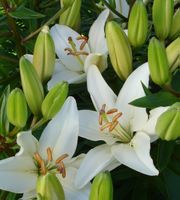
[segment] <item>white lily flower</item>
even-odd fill
[[[109,10],[107,9],[101,13],[91,27],[89,33],[89,39],[86,37],[76,32],[67,26],[55,24],[51,29],[50,32],[55,44],[56,53],[59,58],[56,65],[54,74],[51,79],[48,83],[48,89],[52,88],[55,84],[59,82],[64,80],[70,83],[80,83],[86,81],[86,70],[90,65],[94,64],[99,67],[100,71],[104,71],[107,67],[107,53],[108,51],[106,43],[104,28],[107,19],[109,15]]]
[[[158,171],[154,165],[150,155],[150,146],[151,138],[153,141],[155,137],[155,125],[157,120],[161,113],[165,111],[167,108],[162,107],[151,110],[149,117],[145,108],[140,108],[127,104],[130,102],[145,95],[141,84],[141,80],[147,87],[149,80],[149,71],[148,64],[145,63],[134,71],[127,79],[117,97],[104,80],[96,66],[89,68],[87,74],[87,78],[88,90],[97,112],[95,111],[85,110],[79,111],[80,121],[80,136],[89,140],[96,141],[102,140],[107,143],[96,147],[89,151],[82,162],[75,181],[76,186],[79,188],[83,187],[89,181],[101,171],[107,170],[111,170],[120,165],[123,164],[137,171],[150,176],[158,175]]]
[[[81,190],[77,190],[74,185],[73,179],[77,172],[77,169],[80,164],[81,156],[72,159],[72,157],[76,149],[78,136],[79,126],[78,113],[76,104],[75,100],[70,96],[66,101],[63,107],[59,113],[50,121],[44,130],[38,143],[37,139],[31,134],[31,131],[27,131],[19,133],[17,137],[17,144],[21,147],[19,152],[13,157],[8,158],[0,161],[0,189],[10,191],[16,193],[24,193],[23,199],[27,199],[37,196],[35,191],[38,174],[42,174],[47,172],[51,173],[52,169],[60,181],[65,193],[65,198],[68,200],[88,200],[90,186],[88,185]]]

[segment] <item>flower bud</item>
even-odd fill
[[[148,61],[150,72],[151,77],[154,83],[161,86],[162,85],[166,84],[170,79],[170,74],[168,62],[165,48],[162,43],[155,38],[152,38],[149,45],[148,50]]]
[[[166,52],[168,60],[169,66],[171,71],[174,71],[179,65],[180,67],[180,37],[179,37],[170,44],[169,45],[166,49]]]
[[[55,64],[55,50],[54,43],[49,33],[49,29],[48,26],[44,26],[37,38],[34,49],[33,62],[33,64],[41,81],[46,81],[50,78],[53,73]]]
[[[171,39],[174,39],[180,36],[180,8],[178,8],[175,13],[173,17],[173,19],[171,28],[169,36]]]
[[[108,172],[103,172],[99,174],[95,177],[91,186],[90,196],[89,200],[113,200],[113,187],[110,173]]]
[[[162,140],[166,140],[168,141],[178,139],[176,138],[180,137],[180,102],[173,104],[169,109],[160,115],[156,124],[156,132],[158,135]]]
[[[66,7],[66,8],[72,6],[74,2],[74,0],[62,0],[63,1],[63,4],[61,4],[62,7]],[[61,1],[61,0],[60,0]],[[62,2],[61,3],[62,3]]]
[[[27,104],[28,102],[29,107],[33,114],[37,116],[41,114],[41,105],[43,101],[44,97],[44,94],[43,87],[39,78],[32,63],[23,56],[22,56],[20,60],[20,72],[22,85],[23,89],[26,98]]]
[[[41,108],[43,116],[46,119],[52,119],[55,115],[60,109],[64,103],[67,97],[68,93],[68,83],[66,82],[62,82],[58,84],[51,89],[45,98],[42,104],[42,108]]]
[[[146,8],[142,0],[136,0],[136,1],[133,6],[131,11],[128,23],[128,37],[130,42],[132,46],[137,47],[138,47],[144,44],[145,40],[146,42],[148,27],[148,18]]]
[[[111,61],[113,67],[117,74],[122,80],[126,80],[132,71],[132,52],[128,39],[126,35],[120,26],[117,22],[111,21],[112,22],[108,22],[106,26],[106,34],[107,44]]]
[[[36,192],[41,198],[39,199],[48,200],[65,200],[65,197],[63,188],[60,182],[56,176],[56,175],[49,173],[48,173],[44,175],[40,175],[37,180],[36,188]]]
[[[75,30],[77,30],[79,28],[80,24],[80,14],[81,4],[81,0],[74,0],[74,1],[71,7],[69,7],[66,11],[62,13],[59,20],[59,24],[67,25],[68,26]],[[61,0],[61,5],[63,5],[64,1],[69,1],[67,0]]]
[[[156,34],[160,40],[164,40],[169,35],[172,23],[173,15],[173,0],[154,0],[152,12],[153,22]]]
[[[20,89],[17,88],[12,91],[11,92],[8,97],[7,104],[6,110],[7,108],[7,113],[8,121],[15,126],[19,128],[21,128],[25,126],[27,121],[28,115],[27,106],[24,94],[23,93]]]

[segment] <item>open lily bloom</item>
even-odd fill
[[[107,9],[101,13],[93,24],[90,29],[89,35],[89,39],[83,35],[81,35],[73,30],[67,26],[63,25],[56,25],[52,27],[50,32],[55,44],[56,53],[59,58],[58,62],[56,65],[55,71],[51,79],[48,83],[48,89],[52,88],[55,84],[63,80],[69,83],[80,83],[86,80],[86,75],[85,71],[90,65],[94,64],[99,67],[100,71],[106,70],[107,64],[107,52],[108,52],[105,38],[104,27],[107,19],[109,15],[109,10]]]
[[[74,187],[73,178],[76,175],[78,166],[80,165],[81,156],[72,159],[72,157],[76,149],[77,143],[79,126],[77,106],[75,100],[70,96],[66,101],[63,107],[59,113],[52,119],[44,130],[40,138],[39,143],[36,139],[31,133],[31,131],[22,132],[18,134],[17,139],[17,143],[21,148],[19,152],[13,157],[8,158],[0,161],[0,180],[1,178],[0,187],[1,189],[9,191],[16,193],[24,193],[23,199],[29,199],[36,196],[36,192],[35,191],[38,174],[51,173],[51,169],[56,175],[61,183],[65,193],[65,198],[68,200],[88,200],[90,186],[88,185],[81,190],[78,190]]]
[[[123,16],[128,17],[129,10],[129,6],[126,0],[115,0],[115,7],[116,11],[122,14]],[[109,4],[111,0],[108,0]],[[116,16],[114,13],[113,15],[116,17]]]
[[[150,176],[158,175],[158,171],[154,165],[150,155],[150,141],[155,139],[155,125],[157,120],[161,113],[165,111],[168,108],[160,107],[151,111],[149,117],[145,108],[140,108],[127,104],[130,102],[145,95],[141,84],[141,80],[147,87],[149,80],[149,73],[148,64],[145,63],[133,72],[126,81],[117,97],[107,84],[96,66],[93,66],[88,69],[87,76],[88,91],[89,91],[92,100],[97,111],[83,110],[79,112],[80,120],[80,136],[89,140],[96,141],[102,140],[107,144],[99,145],[88,152],[79,169],[75,182],[76,186],[80,188],[90,181],[95,175],[101,171],[107,170],[111,170],[121,164],[123,164],[137,171]]]

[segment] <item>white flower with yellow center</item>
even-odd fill
[[[90,186],[89,185],[81,190],[76,189],[73,182],[79,165],[82,158],[81,156],[72,159],[72,157],[76,149],[78,136],[79,126],[78,113],[76,104],[75,100],[70,96],[66,101],[63,107],[59,113],[50,121],[44,130],[41,136],[39,142],[31,133],[31,131],[27,131],[19,133],[17,137],[17,143],[21,148],[19,152],[13,157],[8,158],[0,161],[0,189],[10,191],[16,193],[24,193],[23,199],[29,199],[36,196],[36,192],[35,191],[37,179],[39,175],[44,175],[48,173],[56,174],[63,188],[65,195],[65,199],[70,200],[88,200]]]
[[[90,29],[89,35],[89,39],[83,35],[81,35],[73,30],[67,26],[63,25],[56,25],[51,28],[50,32],[55,44],[56,55],[60,58],[56,62],[55,70],[53,75],[51,79],[48,83],[48,89],[52,88],[56,83],[64,80],[70,83],[80,83],[86,80],[86,75],[85,71],[92,64],[97,65],[101,72],[107,68],[107,52],[108,52],[105,38],[104,27],[107,19],[109,15],[109,10],[106,9],[101,13],[93,24]]]
[[[137,171],[150,176],[158,175],[158,171],[154,165],[150,155],[150,142],[158,137],[155,136],[155,126],[157,119],[161,113],[168,109],[161,107],[151,110],[149,117],[145,108],[140,108],[127,104],[130,102],[145,95],[142,86],[141,81],[148,87],[149,75],[148,63],[145,63],[133,72],[128,78],[124,84],[118,96],[118,98],[104,80],[101,74],[96,66],[93,66],[88,69],[87,78],[88,90],[97,112],[95,111],[85,110],[79,111],[80,121],[80,136],[89,140],[96,141],[102,140],[106,143],[98,146],[89,151],[86,155],[81,165],[76,177],[75,183],[78,188],[82,188],[86,184],[98,173],[105,170],[111,170],[120,165],[123,164]]]

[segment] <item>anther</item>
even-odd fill
[[[105,113],[109,114],[112,114],[118,111],[118,109],[114,108],[109,110]]]
[[[113,116],[112,122],[114,122],[118,120],[122,115],[122,112],[117,113],[114,117]]]
[[[113,131],[116,126],[118,125],[118,121],[113,121],[115,122],[112,122],[110,127],[109,128],[109,132]]]
[[[37,162],[39,165],[40,167],[42,162],[43,161],[41,157],[37,151],[35,154],[34,152],[34,158]]]
[[[107,122],[107,123],[103,125],[100,129],[102,131],[108,128],[110,128],[112,123],[111,122]]]
[[[103,119],[101,114],[99,114],[99,118],[98,122],[99,120],[99,125],[103,125],[102,124]]]
[[[52,161],[53,159],[52,155],[52,151],[50,147],[48,147],[47,150],[48,162]]]
[[[103,104],[101,109],[100,110],[100,115],[105,113],[105,110],[106,104]]]
[[[57,159],[56,159],[55,163],[58,164],[67,157],[68,157],[68,154],[64,154],[61,156]]]
[[[44,160],[42,160],[41,163],[41,168],[40,166],[41,170],[41,174],[45,175],[46,173],[46,168]]]

